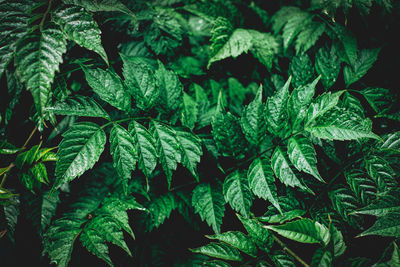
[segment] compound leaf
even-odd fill
[[[223,193],[225,197],[225,200],[229,203],[232,208],[238,212],[247,219],[249,217],[250,209],[253,199],[253,195],[248,185],[248,182],[245,176],[240,171],[236,171],[226,177],[223,185]]]

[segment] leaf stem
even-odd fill
[[[43,15],[42,19],[39,24],[39,26],[40,30],[43,26],[48,14],[50,11],[53,0],[49,0],[48,3],[47,9],[46,10],[44,14]]]
[[[286,244],[274,235],[273,234],[274,241],[276,241],[283,249],[284,250],[289,254],[294,257],[297,261],[305,267],[310,267],[310,265],[308,264],[303,260],[295,253],[290,249],[288,248]]]
[[[36,131],[37,131],[38,128],[36,126],[31,132],[27,139],[21,148],[24,149],[25,149],[31,139]]]

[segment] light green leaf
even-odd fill
[[[168,187],[172,186],[171,185],[172,177],[172,171],[176,170],[177,164],[181,162],[181,153],[180,149],[179,144],[176,137],[176,132],[171,128],[169,126],[159,122],[152,120],[150,123],[150,132],[152,132],[154,138],[158,156],[160,160],[161,165],[167,177]]]
[[[253,193],[257,196],[264,199],[269,201],[271,203],[281,212],[278,200],[277,193],[277,189],[274,183],[275,179],[269,160],[264,159],[260,158],[256,158],[251,164],[248,171],[247,176],[249,185]]]
[[[307,218],[296,220],[296,221],[289,222],[283,225],[272,225],[266,226],[266,228],[276,232],[281,235],[289,239],[297,241],[303,243],[321,243],[325,245],[329,244],[330,238],[330,234],[328,229],[323,225],[317,222],[314,222]]]
[[[243,259],[242,258],[238,250],[228,245],[221,243],[211,243],[204,246],[198,248],[190,249],[192,252],[196,253],[200,253],[209,256],[221,259],[228,260],[236,261],[240,261]]]
[[[374,225],[363,232],[356,237],[359,237],[371,235],[387,236],[392,237],[396,237],[396,238],[400,237],[400,212],[390,212],[392,213],[388,213],[382,217],[378,218]]]
[[[157,162],[157,152],[155,146],[155,141],[153,137],[144,126],[133,120],[129,125],[129,131],[133,137],[135,146],[138,156],[138,162],[139,170],[140,168],[148,179],[156,166]]]
[[[259,144],[263,139],[266,132],[266,126],[264,118],[264,106],[262,102],[262,93],[263,89],[261,85],[260,86],[254,99],[250,104],[245,107],[241,119],[241,125],[246,138],[249,142],[255,145]]]
[[[107,56],[101,43],[101,31],[98,26],[96,22],[93,18],[91,14],[81,7],[65,5],[60,5],[57,9],[53,11],[52,16],[54,20],[61,28],[66,34],[68,39],[72,40],[79,45],[95,52],[101,56],[108,65]]]
[[[247,236],[243,233],[238,231],[228,231],[230,232],[226,232],[219,234],[209,236],[206,236],[207,238],[221,241],[233,247],[238,249],[251,256],[255,257],[257,252],[257,249],[255,244],[251,238]]]
[[[333,257],[331,252],[330,251],[323,248],[318,248],[313,255],[312,259],[311,264],[312,267],[328,267],[332,266]]]
[[[236,171],[226,177],[223,186],[223,192],[225,199],[235,211],[239,212],[243,216],[248,219],[250,210],[252,203],[254,197],[248,185],[248,182],[245,175],[238,171]]]
[[[95,93],[99,95],[101,99],[105,101],[111,105],[123,111],[129,111],[131,107],[131,98],[122,81],[120,77],[115,73],[109,70],[105,71],[99,68],[97,69],[88,69],[84,68],[85,76],[86,80]]]
[[[307,54],[301,54],[294,56],[291,61],[289,67],[289,73],[293,78],[292,80],[292,84],[295,88],[299,87],[304,86],[311,82],[314,77],[315,77],[313,65],[311,61],[311,60]]]
[[[196,166],[200,161],[200,158],[203,153],[202,151],[200,138],[190,132],[181,130],[179,129],[175,129],[178,142],[180,147],[182,151],[182,165],[186,167],[190,171],[197,181],[199,181],[199,177],[197,173]]]
[[[206,220],[207,224],[212,227],[215,233],[220,233],[220,227],[222,223],[222,219],[224,215],[225,207],[225,202],[224,197],[219,186],[211,187],[211,185],[207,183],[203,183],[205,184],[200,184],[194,189],[192,197],[192,206],[194,207],[195,213],[199,213],[200,216],[203,221]]]
[[[237,214],[238,217],[242,223],[244,227],[250,236],[253,237],[256,241],[260,243],[264,246],[271,247],[273,243],[273,237],[265,227],[255,219],[245,218]]]
[[[343,70],[344,76],[344,80],[347,87],[362,78],[372,66],[377,59],[380,49],[365,49],[360,51],[358,56],[356,60],[349,66],[345,66]]]
[[[118,174],[122,180],[122,182],[124,189],[126,195],[128,188],[128,180],[131,179],[131,174],[135,169],[138,156],[137,156],[133,138],[129,132],[118,124],[114,124],[114,125],[110,133],[110,151],[113,158],[113,165],[116,169]]]
[[[317,74],[321,75],[321,81],[325,89],[329,89],[335,82],[340,72],[340,60],[336,53],[335,47],[333,45],[330,49],[327,47],[323,47],[318,50],[315,56],[315,67]]]
[[[123,63],[123,75],[126,83],[130,92],[133,96],[136,102],[136,104],[140,109],[147,110],[153,107],[158,99],[159,94],[158,87],[159,87],[158,82],[154,73],[153,67],[138,58],[134,57],[129,57],[122,55],[121,56]]]
[[[59,115],[73,115],[80,116],[97,117],[101,117],[110,120],[109,116],[106,112],[96,101],[89,97],[83,96],[77,96],[73,98],[68,98],[64,101],[58,102],[52,107],[48,107],[44,110]]]
[[[198,104],[193,100],[191,96],[184,92],[183,95],[183,103],[181,115],[181,120],[182,124],[190,129],[193,129],[197,121],[197,117],[199,113],[198,110]]]
[[[59,66],[63,61],[62,56],[66,51],[66,41],[62,32],[54,24],[46,24],[39,33],[38,30],[27,35],[17,43],[15,59],[16,72],[19,76],[21,81],[26,84],[26,88],[31,91],[38,114],[41,116],[51,97],[51,85],[54,79],[55,72],[59,70]]]
[[[288,19],[284,27],[283,28],[282,34],[284,51],[288,50],[287,49],[291,44],[299,32],[312,20],[312,16],[309,13],[305,12],[299,11],[288,17]]]
[[[72,125],[68,131],[63,134],[63,140],[61,141],[57,155],[58,159],[55,172],[56,179],[53,185],[53,190],[58,188],[63,184],[70,181],[83,174],[87,170],[93,167],[98,160],[102,152],[103,152],[106,141],[106,136],[102,128],[95,124],[90,122],[83,122]]]
[[[254,57],[258,59],[268,70],[271,70],[273,61],[276,55],[279,51],[279,44],[276,38],[272,34],[268,33],[263,33],[253,30],[249,30],[249,32],[252,36],[252,46],[250,50]]]
[[[305,125],[307,126],[311,123],[317,118],[323,115],[337,105],[339,101],[340,96],[342,95],[344,91],[340,91],[333,93],[329,92],[318,96],[310,105],[307,112]]]
[[[318,181],[324,182],[318,171],[317,166],[317,162],[316,153],[314,148],[312,144],[308,139],[302,136],[297,135],[290,138],[288,142],[288,155],[290,160],[296,168],[297,170],[305,172],[314,176]]]

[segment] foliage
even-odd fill
[[[84,262],[99,266],[394,266],[399,266],[400,211],[399,162],[400,151],[399,96],[397,91],[398,47],[393,45],[399,25],[400,4],[389,0],[326,1],[322,0],[270,1],[110,0],[0,0],[0,82],[3,89],[0,113],[0,258],[5,266],[21,265],[24,258],[39,266],[80,266]]]

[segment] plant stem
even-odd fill
[[[288,248],[284,242],[283,242],[278,238],[274,235],[273,234],[274,241],[276,241],[286,252],[292,256],[301,264],[306,267],[310,267],[310,265],[308,264],[303,260],[295,253],[290,249]]]
[[[37,131],[37,127],[35,127],[31,132],[27,139],[21,148],[24,149],[25,149],[27,145],[33,136],[36,131]]]
[[[41,29],[44,24],[45,21],[47,16],[50,11],[52,3],[53,0],[49,0],[48,3],[47,10],[46,8],[45,14],[44,12],[41,22],[40,20],[39,28]]]

